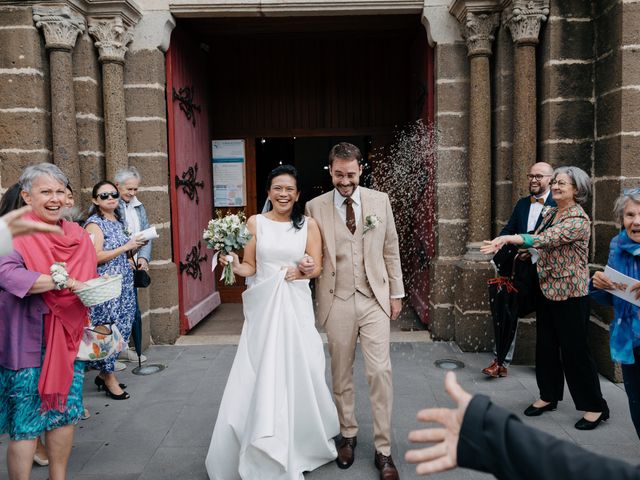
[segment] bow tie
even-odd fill
[[[546,200],[542,197],[538,198],[533,195],[530,197],[530,201],[532,204],[536,203],[536,202],[541,204],[544,205],[545,201]]]

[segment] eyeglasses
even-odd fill
[[[534,179],[538,181],[542,180],[544,177],[548,177],[553,175],[547,174],[534,174],[536,175],[531,174],[527,174],[527,177],[529,181],[534,180]]]
[[[560,187],[564,187],[569,185],[573,185],[572,183],[561,180],[560,181],[556,180],[552,180],[550,183],[550,185],[556,185]]]
[[[623,195],[627,196],[640,194],[640,188],[630,188],[632,189],[627,189],[623,190]]]
[[[118,199],[120,195],[118,191],[113,191],[111,192],[106,192],[98,194],[97,197],[102,200],[106,200],[110,197],[114,199]]]

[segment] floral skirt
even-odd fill
[[[41,402],[38,390],[38,384],[41,368],[26,368],[15,371],[0,367],[0,434],[8,433],[12,440],[24,440],[37,438],[42,432],[52,430],[66,425],[79,423],[83,412],[83,387],[85,362],[76,360],[74,364],[74,374],[67,401],[67,407],[63,413],[53,409],[45,413],[41,413]]]

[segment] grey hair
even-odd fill
[[[68,177],[61,171],[59,167],[51,163],[42,163],[38,164],[32,165],[26,167],[18,180],[22,190],[30,193],[34,182],[39,177],[45,175],[50,177],[64,185],[66,187],[69,183]]]
[[[123,169],[117,171],[114,177],[114,183],[121,184],[130,179],[134,179],[140,181],[141,181],[141,176],[136,167],[130,166],[130,167]]]
[[[566,174],[571,180],[577,191],[575,195],[575,201],[579,204],[584,205],[591,194],[592,186],[590,177],[585,171],[575,166],[562,166],[564,167],[559,167],[554,170],[554,181],[559,174]]]
[[[623,224],[623,220],[624,208],[630,200],[636,204],[640,205],[640,188],[635,188],[633,189],[624,190],[615,202],[613,210],[615,217],[621,226]]]

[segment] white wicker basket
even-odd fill
[[[75,292],[85,306],[89,307],[103,303],[118,297],[121,293],[122,287],[122,274],[111,276],[109,278],[101,277],[84,282],[86,287]]]

